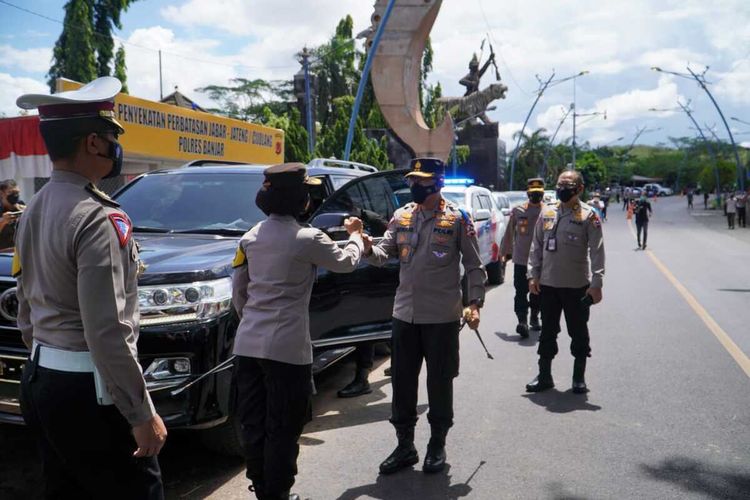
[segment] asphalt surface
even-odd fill
[[[309,499],[625,499],[750,499],[750,229],[729,231],[720,213],[699,209],[689,212],[684,199],[676,197],[655,202],[647,251],[636,250],[633,233],[618,206],[612,206],[604,227],[607,264],[603,303],[593,307],[590,325],[593,352],[586,375],[591,393],[577,396],[569,392],[573,362],[564,328],[560,336],[560,353],[552,366],[557,388],[537,395],[526,394],[523,387],[536,373],[536,335],[522,341],[515,332],[511,267],[505,284],[489,292],[480,330],[495,360],[488,360],[474,335],[465,330],[461,339],[461,373],[455,384],[455,424],[448,438],[448,469],[442,474],[424,476],[420,466],[389,476],[378,476],[377,467],[396,444],[389,422],[391,385],[383,373],[388,358],[379,358],[371,378],[373,394],[348,400],[337,399],[334,394],[352,375],[353,363],[344,361],[318,378],[313,419],[301,439],[300,470],[294,490]],[[248,498],[241,461],[208,453],[191,434],[173,433],[161,458],[168,498]],[[38,495],[38,470],[30,437],[22,428],[0,426],[0,498],[32,498]],[[422,457],[429,437],[426,396],[422,379],[416,443]]]

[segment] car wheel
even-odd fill
[[[499,285],[503,283],[502,277],[501,266],[501,262],[497,261],[489,264],[486,267],[488,282],[491,285]]]
[[[227,421],[215,427],[200,431],[201,440],[205,447],[214,452],[222,455],[244,457],[244,450],[241,425],[236,415],[230,415]]]

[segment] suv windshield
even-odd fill
[[[133,222],[135,231],[169,232],[220,232],[243,233],[266,217],[255,204],[255,197],[263,181],[262,173],[237,173],[203,174],[174,172],[174,173],[148,175],[134,182],[123,191],[116,198]]]
[[[455,204],[460,207],[465,208],[466,203],[465,200],[465,193],[461,192],[452,192],[442,191],[442,196],[447,200]]]

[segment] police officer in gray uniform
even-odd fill
[[[527,195],[530,201],[512,209],[509,221],[502,242],[502,251],[503,259],[507,260],[512,257],[514,268],[514,286],[515,290],[514,309],[518,319],[516,331],[523,338],[527,338],[529,334],[529,327],[528,314],[531,307],[531,329],[538,329],[540,325],[539,321],[540,303],[539,295],[529,294],[527,272],[528,257],[535,226],[541,210],[544,193],[544,182],[542,178],[533,178],[527,180]]]
[[[476,236],[470,216],[441,197],[440,192],[444,182],[445,166],[440,159],[423,158],[413,160],[407,177],[414,202],[396,211],[381,242],[372,248],[366,240],[366,248],[371,264],[384,265],[392,256],[400,259],[400,281],[394,304],[392,332],[392,374],[393,394],[391,422],[397,430],[398,446],[380,466],[380,473],[389,474],[417,463],[419,459],[414,444],[414,430],[417,420],[418,377],[424,358],[427,366],[427,382],[431,436],[422,471],[429,473],[438,472],[445,467],[445,439],[453,421],[453,380],[459,373],[459,321],[462,316],[462,303],[460,267],[462,262],[468,282],[468,302],[471,309],[469,327],[477,329],[479,322],[479,308],[483,305],[486,274],[481,264]]]
[[[300,225],[295,218],[303,213],[309,202],[308,185],[319,185],[321,180],[308,177],[305,166],[297,162],[269,167],[265,172],[265,181],[256,198],[256,204],[268,217],[242,236],[234,263],[233,288],[233,304],[241,319],[235,340],[234,352],[238,357],[237,383],[238,387],[238,414],[242,425],[246,455],[247,476],[258,499],[265,500],[295,499],[300,497],[289,494],[297,471],[298,441],[308,416],[312,384],[312,348],[309,329],[309,304],[318,266],[337,272],[350,272],[357,268],[363,252],[362,223],[359,218],[349,218],[343,222],[351,238],[342,249],[320,230]]]
[[[605,268],[605,259],[601,221],[593,208],[578,199],[584,188],[583,179],[578,171],[566,171],[560,175],[557,184],[558,203],[545,205],[535,228],[528,265],[529,287],[532,293],[541,294],[542,329],[538,347],[539,361],[539,375],[525,387],[528,392],[538,392],[554,387],[551,371],[551,363],[558,351],[557,336],[560,330],[560,316],[564,311],[568,333],[571,338],[571,354],[575,357],[572,389],[575,394],[588,392],[584,377],[587,358],[590,354],[588,323],[589,315],[589,306],[602,301],[602,287]]]
[[[25,364],[21,389],[22,413],[37,442],[41,454],[46,498],[96,498],[149,499],[164,498],[157,456],[165,441],[167,432],[152,403],[136,356],[139,325],[137,283],[140,261],[129,218],[118,205],[93,185],[102,179],[119,175],[122,164],[122,150],[116,138],[125,131],[115,119],[113,99],[122,86],[116,78],[102,77],[75,91],[46,95],[24,95],[17,100],[22,109],[39,108],[41,132],[54,167],[50,180],[33,198],[19,221],[13,269],[18,281],[18,322],[25,344],[32,350],[31,359]]]

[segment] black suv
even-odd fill
[[[231,364],[180,392],[176,391],[230,358],[238,319],[231,305],[231,264],[240,236],[265,217],[253,201],[262,183],[264,166],[218,165],[198,161],[183,168],[147,173],[133,180],[114,195],[134,223],[134,235],[141,248],[141,256],[147,267],[139,282],[141,325],[138,345],[140,362],[157,410],[169,427],[206,430],[206,442],[216,449],[231,453],[239,452],[238,427],[231,416],[234,401]],[[380,269],[363,262],[352,274],[335,274],[319,268],[310,306],[310,328],[315,351],[315,372],[348,353],[357,342],[389,339],[393,299],[398,282],[398,263],[395,259]],[[361,217],[369,234],[381,238],[393,213],[403,203],[394,192],[405,190],[404,171],[371,172],[375,168],[339,162],[334,167],[321,160],[309,167],[308,173],[325,181],[312,195],[314,207],[307,219],[310,224],[327,232],[335,241],[349,238],[341,224],[347,213]],[[18,405],[19,374],[28,354],[15,323],[16,308],[15,283],[10,273],[12,255],[0,253],[0,422],[23,424]]]

